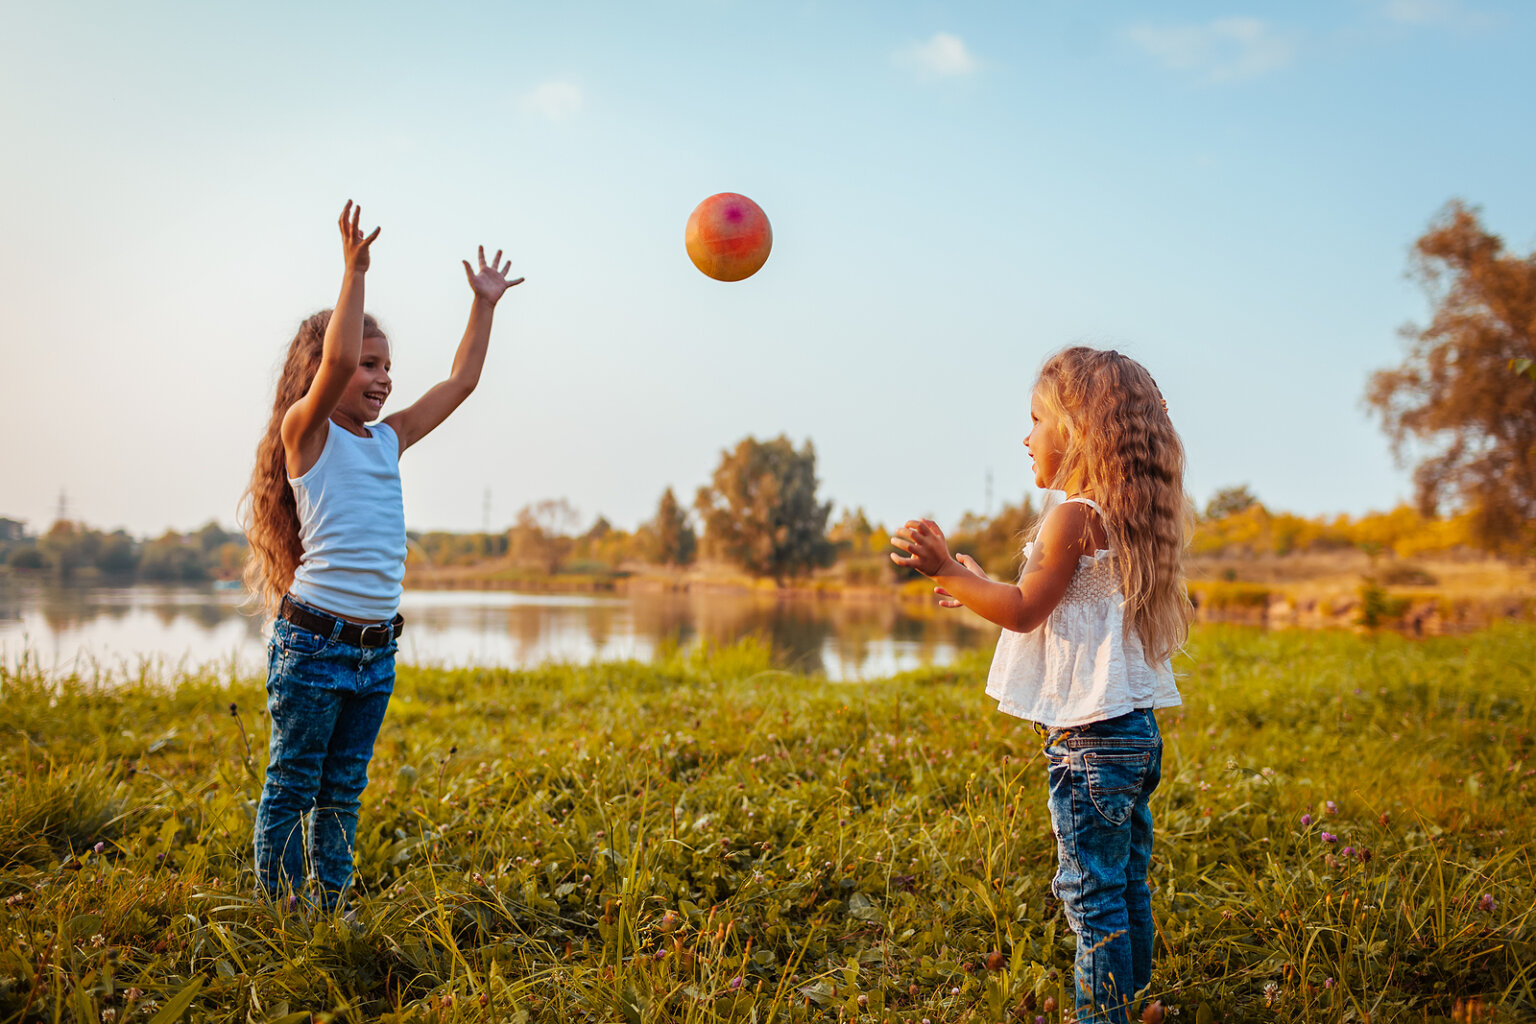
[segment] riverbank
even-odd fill
[[[767,649],[751,643],[629,664],[525,670],[404,668],[372,764],[357,841],[357,888],[351,924],[251,901],[249,837],[268,737],[260,679],[204,675],[114,688],[0,671],[0,874],[0,1019],[134,1021],[182,1007],[194,1019],[384,1021],[861,1022],[980,1024],[1008,1019],[1063,1021],[1074,945],[1050,886],[1055,857],[1035,736],[982,699],[985,656],[854,688],[773,670]],[[1451,641],[1201,627],[1179,665],[1186,705],[1160,714],[1166,745],[1152,880],[1159,938],[1151,992],[1189,1021],[1439,1020],[1477,1004],[1494,1020],[1531,1019],[1533,860],[1531,628],[1506,625]]]
[[[1354,549],[1327,553],[1245,558],[1202,557],[1190,560],[1190,590],[1200,621],[1248,623],[1273,627],[1322,628],[1383,627],[1423,636],[1462,632],[1505,620],[1536,620],[1536,567],[1469,555],[1400,560],[1370,557]],[[774,600],[873,603],[897,601],[915,606],[934,603],[931,584],[919,578],[877,584],[848,582],[836,568],[779,585],[772,580],[752,578],[727,565],[713,564],[672,570],[651,566],[634,566],[608,573],[542,573],[499,563],[439,568],[412,565],[407,571],[406,584],[413,589],[514,590],[537,593],[669,593],[755,595]]]

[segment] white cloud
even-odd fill
[[[897,65],[924,75],[943,77],[954,77],[973,74],[980,64],[959,37],[946,32],[938,32],[926,42],[899,50],[893,57]]]
[[[1391,22],[1413,26],[1447,26],[1468,30],[1488,28],[1493,20],[1488,15],[1467,10],[1456,0],[1388,0],[1381,7],[1382,14]]]
[[[541,84],[519,98],[519,108],[525,112],[556,122],[568,121],[581,112],[585,98],[580,87],[572,83],[561,81],[549,81]]]
[[[1260,19],[1249,17],[1224,17],[1199,25],[1164,27],[1144,25],[1131,28],[1127,34],[1131,42],[1172,70],[1192,73],[1212,82],[1235,81],[1254,78],[1289,65],[1295,57],[1296,43],[1294,35],[1279,31]]]

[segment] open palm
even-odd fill
[[[523,282],[524,277],[509,278],[511,263],[510,259],[502,266],[502,251],[498,250],[493,260],[488,264],[485,257],[484,246],[478,248],[478,272],[466,261],[462,261],[470,285],[476,296],[494,305],[508,289]]]

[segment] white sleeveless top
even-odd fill
[[[359,437],[327,420],[328,436],[319,459],[301,478],[288,480],[296,498],[303,555],[289,591],[295,599],[332,613],[366,621],[385,621],[395,616],[403,588],[406,541],[402,492],[398,468],[399,444],[393,429],[381,423],[371,424],[369,437]]]
[[[986,694],[998,701],[999,711],[1051,727],[1076,726],[1113,718],[1136,709],[1177,706],[1182,703],[1168,659],[1155,667],[1148,664],[1137,633],[1124,631],[1124,600],[1112,548],[1082,556],[1064,595],[1045,623],[1028,634],[1002,630],[987,681]],[[1103,518],[1102,508],[1087,498],[1065,499],[1090,506]],[[1027,560],[1035,546],[1031,542],[1023,549]]]

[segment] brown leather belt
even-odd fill
[[[335,638],[345,643],[366,648],[376,648],[385,646],[402,634],[404,621],[403,616],[397,613],[390,622],[365,625],[344,620],[301,604],[285,594],[280,607],[280,616],[293,624],[318,635],[330,638],[339,621],[342,628]]]

